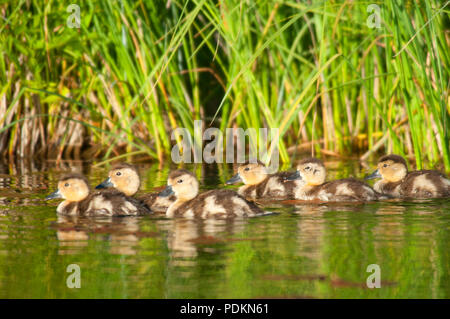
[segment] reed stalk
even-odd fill
[[[194,135],[194,120],[203,119],[205,126],[250,128],[279,128],[282,137],[279,143],[280,159],[286,163],[295,158],[291,152],[293,146],[312,143],[317,152],[367,158],[369,154],[398,153],[414,160],[417,167],[440,165],[450,172],[449,119],[449,1],[302,1],[250,1],[224,0],[219,2],[207,0],[176,1],[104,1],[80,3],[81,27],[72,29],[67,26],[67,4],[59,1],[22,0],[0,3],[0,153],[11,158],[31,156],[64,157],[84,156],[105,161],[124,154],[146,154],[158,161],[170,160],[171,147],[181,140],[171,141],[171,130],[184,126]],[[373,13],[367,7],[374,3],[379,7],[380,28],[370,27],[368,21]]]

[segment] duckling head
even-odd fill
[[[96,186],[96,189],[111,187],[113,187],[128,196],[132,196],[136,194],[140,186],[140,179],[137,170],[132,166],[128,164],[124,163],[122,164],[118,164],[113,166],[111,170],[109,171],[108,178],[100,184]]]
[[[247,185],[255,185],[260,183],[265,180],[268,174],[268,171],[265,165],[262,162],[258,161],[255,163],[246,163],[239,166],[238,171],[233,177],[226,182],[227,185],[235,184],[239,182],[242,182]]]
[[[73,202],[77,202],[81,201],[86,198],[89,194],[89,185],[87,179],[83,175],[79,174],[69,174],[64,176],[59,180],[58,185],[58,189],[46,197],[45,200],[48,200],[56,198],[62,198],[68,201]]]
[[[380,158],[377,165],[377,169],[371,174],[365,178],[366,180],[370,179],[381,178],[388,182],[397,182],[402,180],[406,176],[408,172],[407,168],[407,164],[404,158],[397,155],[392,154],[390,155],[386,155]]]
[[[158,195],[165,197],[175,194],[178,201],[187,201],[192,199],[196,197],[198,193],[199,189],[199,184],[196,177],[192,172],[183,169],[181,170],[177,170],[170,173],[168,178],[168,182],[166,188]]]
[[[308,158],[301,161],[300,162],[297,167],[297,171],[293,174],[287,177],[286,180],[303,180],[307,185],[314,186],[320,185],[324,183],[326,178],[326,169],[322,161],[316,158]]]

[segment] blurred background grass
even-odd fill
[[[66,10],[72,1],[55,1],[21,0],[0,2],[0,152],[4,157],[110,158],[124,154],[144,154],[155,160],[170,160],[172,128],[185,127],[193,133],[194,120],[203,119],[205,127],[279,128],[282,138],[279,144],[281,161],[288,162],[303,152],[367,158],[372,154],[393,152],[414,159],[418,168],[423,166],[422,160],[442,164],[450,172],[449,137],[449,66],[450,62],[449,1],[239,1],[235,0],[147,1],[79,1],[81,28],[69,28],[67,21],[72,13]],[[375,18],[372,3],[379,7],[380,28],[370,26]]]

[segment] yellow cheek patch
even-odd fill
[[[243,175],[241,175],[243,179],[246,183],[246,184],[250,185],[254,185],[259,183],[259,179],[257,175],[254,173],[247,173]]]
[[[77,187],[69,187],[62,190],[61,191],[62,194],[65,199],[69,201],[80,201],[87,197],[88,193],[88,191]]]
[[[124,193],[127,193],[127,184],[124,180],[120,179],[111,179],[115,188]]]
[[[326,177],[326,173],[323,169],[319,168],[312,168],[312,170],[307,171],[303,170],[302,175],[303,175],[305,180],[308,185],[315,186],[322,185],[325,181]]]
[[[62,195],[66,200],[71,201],[80,201],[87,197],[89,194],[89,189],[88,185],[86,185],[84,181],[75,179],[70,179],[65,181],[61,181],[58,185],[58,187]]]
[[[264,168],[259,167],[255,169],[254,170],[241,172],[239,173],[242,179],[246,185],[254,185],[258,184],[262,182],[266,179],[267,175],[264,169]]]
[[[382,176],[383,179],[389,182],[397,182],[401,180],[405,177],[407,173],[407,169],[403,164],[390,162],[391,161],[387,161],[387,162],[380,163],[379,167],[379,171]],[[388,166],[384,167],[385,164],[388,164]]]

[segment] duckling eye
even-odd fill
[[[122,175],[121,172],[117,172],[116,175],[117,176],[121,176]]]
[[[247,167],[243,170],[245,171],[249,171],[250,169],[251,168]]]
[[[385,169],[388,165],[389,164],[384,164],[383,166]]]
[[[310,170],[310,167],[308,165],[306,168],[305,166],[305,170]]]
[[[183,182],[183,180],[181,179],[176,182],[179,183],[179,184]]]
[[[64,186],[65,187],[69,187],[69,183],[65,183]]]

